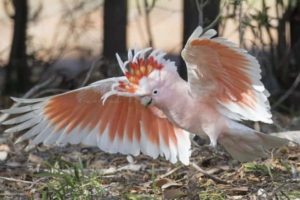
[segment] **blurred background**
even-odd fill
[[[187,80],[185,65],[180,56],[180,52],[189,36],[199,24],[206,29],[213,28],[217,30],[219,35],[232,41],[249,52],[258,59],[262,69],[262,80],[271,94],[270,100],[274,124],[253,123],[245,122],[250,126],[261,132],[299,136],[299,131],[287,132],[291,130],[300,130],[300,0],[0,0],[0,109],[18,105],[13,103],[10,97],[33,98],[57,94],[86,85],[94,81],[114,76],[122,75],[115,58],[116,51],[125,59],[128,48],[142,49],[149,46],[165,51],[170,59],[176,61],[180,75]],[[22,134],[4,133],[4,127],[0,125],[0,199],[162,199],[299,199],[300,195],[300,157],[299,146],[291,146],[272,151],[270,159],[242,164],[233,160],[218,145],[218,150],[213,149],[197,136],[192,139],[193,148],[191,160],[199,169],[170,164],[163,159],[154,160],[142,155],[136,158],[106,154],[98,149],[79,145],[53,148],[46,145],[38,145],[29,151],[24,150],[27,142],[15,144],[15,138]],[[0,114],[0,124],[8,118],[10,114]]]
[[[79,87],[96,80],[113,76],[121,75],[116,63],[115,55],[116,51],[125,57],[128,48],[143,48],[151,46],[167,52],[169,57],[177,61],[180,75],[186,79],[185,67],[180,57],[180,52],[188,37],[197,25],[202,25],[205,29],[212,28],[218,30],[220,36],[224,37],[236,43],[241,47],[246,49],[253,55],[257,57],[262,67],[263,81],[272,95],[270,99],[274,111],[295,116],[299,114],[300,88],[300,1],[296,0],[151,0],[47,0],[1,0],[0,5],[0,108],[6,107],[11,104],[8,96],[27,97],[36,97],[50,95]]]

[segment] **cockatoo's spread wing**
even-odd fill
[[[239,120],[243,119],[247,120],[260,121],[267,123],[272,123],[269,103],[267,99],[268,93],[260,80],[261,78],[259,64],[256,59],[244,50],[239,48],[234,44],[221,37],[212,38],[217,32],[211,29],[202,34],[202,28],[198,27],[191,36],[182,52],[182,56],[187,64],[188,74],[188,78],[192,92],[193,93],[204,99],[215,99],[216,108],[227,117],[235,120]]]
[[[17,114],[18,116],[3,123],[7,125],[15,125],[11,128],[6,130],[6,132],[16,132],[28,129],[26,133],[21,136],[18,141],[32,138],[31,144],[34,145],[39,143],[64,145],[68,143],[75,144],[82,143],[88,145],[97,146],[104,151],[112,153],[117,153],[137,155],[141,152],[154,158],[163,155],[169,160],[174,163],[179,159],[183,164],[188,164],[190,153],[190,142],[188,133],[181,129],[176,127],[169,122],[167,118],[162,118],[154,113],[150,107],[143,106],[136,97],[128,97],[112,95],[104,102],[100,99],[105,93],[110,91],[112,86],[115,82],[125,80],[121,77],[104,80],[97,82],[93,85],[52,97],[40,99],[14,99],[26,105],[20,107],[3,110],[1,112],[12,114]]]

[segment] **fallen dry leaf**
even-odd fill
[[[248,191],[249,193],[249,188],[245,186],[240,186],[242,187],[235,187],[231,188],[228,190],[227,190],[230,194],[239,195],[243,195],[247,194]]]
[[[177,183],[177,182],[171,179],[167,178],[162,178],[158,180],[155,183],[156,186],[164,190],[165,189],[166,189],[173,186],[178,187],[183,185],[181,183]]]
[[[44,161],[44,159],[43,158],[38,156],[31,153],[30,152],[28,159],[28,161],[38,164],[42,164]]]
[[[172,189],[168,189],[164,190],[163,195],[164,198],[162,199],[169,199],[167,200],[176,199],[180,199],[182,197],[187,195],[181,190],[183,189],[177,188],[170,188]]]

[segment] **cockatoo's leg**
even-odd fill
[[[215,148],[217,145],[218,136],[220,135],[221,131],[219,127],[212,123],[210,123],[202,125],[202,130],[206,133],[210,140],[210,146]]]

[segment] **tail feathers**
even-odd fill
[[[286,131],[288,132],[284,132],[272,133],[271,135],[281,138],[284,138],[289,140],[290,142],[300,145],[300,131]]]
[[[277,137],[258,132],[243,125],[239,124],[235,124],[235,127],[230,129],[227,133],[222,134],[219,138],[219,143],[230,153],[233,158],[238,160],[242,162],[251,161],[261,157],[267,157],[267,150],[285,145],[289,142],[287,139]]]

